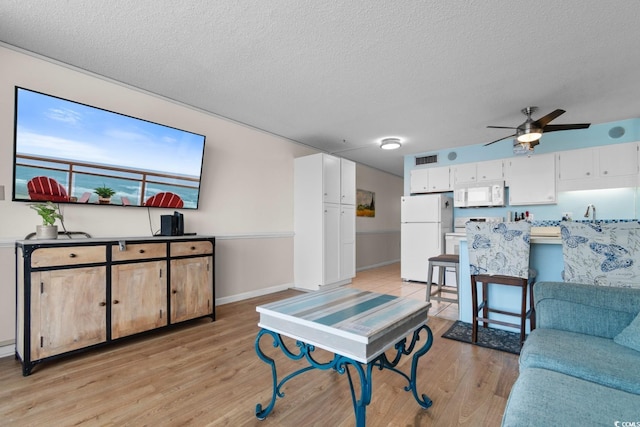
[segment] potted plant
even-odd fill
[[[59,211],[57,206],[50,201],[44,203],[30,204],[30,207],[35,210],[42,219],[42,225],[38,225],[36,228],[36,239],[56,239],[58,236],[58,228],[55,224],[56,219],[62,220],[63,218]]]
[[[95,188],[94,191],[99,197],[99,204],[110,204],[110,200],[111,198],[115,193],[116,192],[112,189],[104,185],[101,187]]]

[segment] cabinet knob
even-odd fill
[[[69,256],[71,258],[75,258],[77,255],[74,253],[70,253]]]
[[[145,253],[145,250],[144,249],[140,249],[139,252],[141,254]]]
[[[603,171],[604,176],[605,175],[608,174],[608,171],[604,170],[606,171]]]
[[[586,175],[589,176],[590,174],[590,172],[587,172]]]
[[[191,249],[192,250],[196,250],[196,247],[195,246],[191,246],[190,250]]]
[[[119,302],[119,300],[115,300],[114,299],[113,304],[118,304]]]
[[[172,291],[173,294],[177,294],[178,291],[174,289]]]
[[[99,306],[103,307],[106,306],[106,302],[101,302],[100,301]]]

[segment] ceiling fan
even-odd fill
[[[507,129],[515,129],[516,133],[495,140],[483,145],[487,146],[507,138],[515,137],[514,145],[521,145],[531,151],[534,146],[539,144],[539,140],[543,132],[561,131],[566,130],[584,129],[590,127],[590,123],[578,124],[549,125],[550,122],[565,112],[565,110],[557,109],[537,120],[532,120],[531,115],[538,110],[538,107],[533,106],[522,109],[521,112],[527,117],[526,121],[517,127],[487,126],[488,128]]]

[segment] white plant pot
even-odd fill
[[[58,225],[47,226],[49,225],[37,225],[36,228],[36,239],[58,239]]]

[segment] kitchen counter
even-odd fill
[[[530,240],[532,244],[561,244],[561,238],[560,227],[532,227],[531,232]],[[456,237],[461,240],[466,240],[466,232],[453,232],[451,233],[446,233],[446,237]]]

